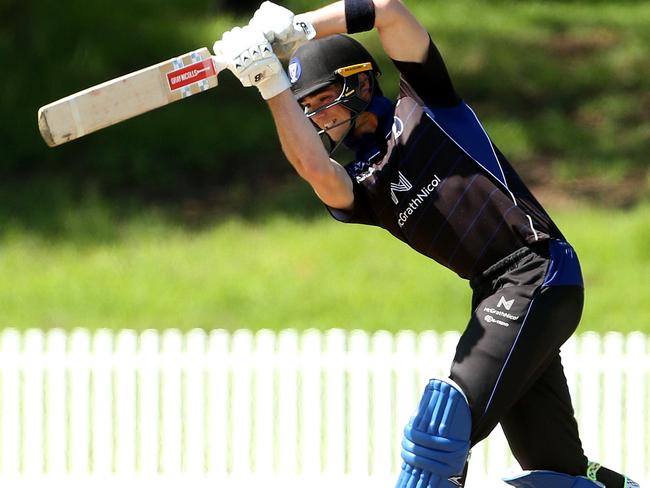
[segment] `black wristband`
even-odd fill
[[[347,27],[347,33],[352,34],[360,32],[368,31],[374,28],[375,20],[375,9],[373,0],[344,0],[346,25]]]

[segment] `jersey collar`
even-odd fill
[[[346,146],[355,151],[356,161],[362,161],[369,162],[385,154],[387,146],[387,140],[390,136],[394,119],[395,105],[392,101],[383,96],[374,95],[365,111],[375,114],[378,118],[378,123],[377,130],[371,134],[365,134],[359,137],[349,134],[343,141]]]

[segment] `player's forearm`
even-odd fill
[[[267,101],[272,114],[283,150],[288,159],[300,176],[308,182],[322,201],[331,207],[341,209],[350,208],[353,202],[353,195],[352,182],[344,167],[330,159],[316,131],[304,114],[289,90]]]
[[[274,120],[282,148],[287,158],[299,175],[308,180],[311,176],[325,170],[329,164],[329,158],[317,133],[295,100],[291,92],[288,90],[267,101]]]
[[[406,61],[422,62],[425,58],[428,49],[429,39],[427,32],[403,3],[399,0],[373,0],[375,15],[374,27],[378,30],[383,48],[391,59]],[[348,32],[348,27],[346,22],[345,1],[338,1],[317,10],[304,14],[314,27],[318,38]]]
[[[345,33],[346,27],[344,5],[344,1],[339,1],[316,10],[308,12],[305,14],[312,23],[316,32],[316,37],[321,38],[336,34]]]

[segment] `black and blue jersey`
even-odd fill
[[[478,275],[490,266],[521,247],[549,239],[564,240],[560,231],[489,137],[472,109],[456,95],[443,62],[435,46],[431,42],[428,58],[424,64],[395,62],[401,73],[399,98],[391,111],[380,104],[380,132],[375,151],[366,144],[357,144],[357,160],[347,166],[354,188],[354,208],[350,211],[330,210],[334,217],[342,221],[380,226],[418,251],[468,279]]]

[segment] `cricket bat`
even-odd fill
[[[217,75],[226,67],[212,55],[206,47],[194,51],[86,89],[41,107],[38,112],[38,125],[43,138],[51,148],[106,127],[217,86]]]

